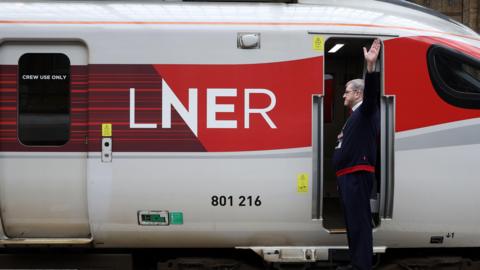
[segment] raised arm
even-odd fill
[[[369,114],[373,113],[379,105],[378,103],[379,99],[380,87],[380,73],[375,71],[375,65],[378,58],[381,47],[381,43],[379,39],[375,39],[368,51],[365,47],[363,48],[364,54],[365,59],[367,64],[367,73],[365,76],[365,87],[364,92],[363,103],[361,107],[362,113]]]

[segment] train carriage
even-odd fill
[[[383,43],[379,66],[382,73],[380,156],[376,189],[372,194],[375,253],[384,252],[388,248],[413,247],[480,247],[478,157],[480,147],[480,36],[470,29],[432,12],[402,1],[318,1],[300,0],[296,3],[238,3],[86,1],[5,1],[0,4],[0,164],[1,243],[7,248],[18,245],[89,245],[94,248],[231,247],[252,249],[269,261],[311,261],[327,259],[329,250],[348,248],[331,160],[336,136],[348,115],[342,104],[343,85],[347,80],[363,76],[362,48],[378,37]],[[332,49],[344,45],[336,52]]]

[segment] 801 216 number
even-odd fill
[[[216,207],[219,206],[223,207],[227,206],[234,207],[232,206],[247,207],[251,207],[255,206],[258,207],[262,205],[262,202],[260,196],[246,196],[240,195],[242,196],[235,197],[231,195],[227,196],[223,195],[217,196],[218,195],[214,195],[212,196],[211,197],[211,205]]]

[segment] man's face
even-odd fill
[[[358,91],[353,89],[351,84],[349,84],[345,90],[345,91],[343,95],[344,101],[344,106],[348,107],[351,109],[361,98],[361,93]]]

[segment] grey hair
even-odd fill
[[[363,93],[364,87],[364,80],[362,79],[355,79],[348,81],[345,86],[348,87],[350,85],[351,85],[353,89],[359,91]]]

